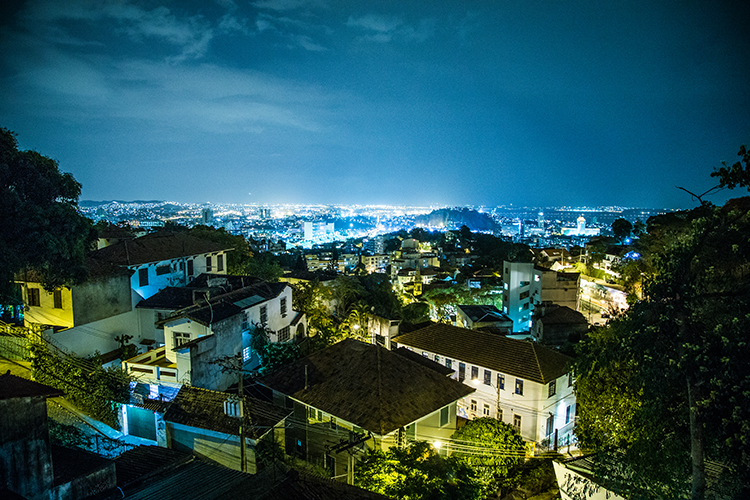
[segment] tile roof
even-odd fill
[[[158,473],[186,462],[192,459],[192,454],[180,452],[171,449],[155,446],[139,446],[125,452],[114,459],[116,465],[117,483],[119,487],[124,487]]]
[[[120,462],[118,458],[118,485],[122,490],[123,495],[130,500],[272,500],[358,500],[385,500],[389,498],[341,482],[309,475],[280,464],[265,469],[254,475],[230,469],[194,458],[187,462],[171,463],[166,467],[159,467],[158,459],[164,455],[151,447],[146,447],[150,449],[140,452],[137,456],[125,457],[129,452],[121,456],[128,462],[133,462],[133,458],[144,458],[156,468],[157,473],[146,472],[136,481],[131,480],[129,484],[121,484],[119,470]]]
[[[159,322],[163,324],[179,318],[189,318],[204,324],[214,323],[238,314],[244,309],[278,296],[290,285],[286,283],[272,283],[245,276],[251,282],[242,287],[239,280],[230,280],[226,286],[212,287],[194,287],[193,283],[205,283],[205,281],[194,281],[185,288],[168,287],[140,303],[136,307],[155,309],[171,309],[175,312],[165,319]],[[242,278],[240,275],[232,278]],[[237,286],[233,288],[234,281]]]
[[[97,260],[125,266],[138,265],[215,252],[232,250],[216,243],[195,237],[182,232],[159,231],[131,240],[123,240],[111,245],[92,252],[91,256]]]
[[[0,376],[0,400],[27,397],[52,397],[63,396],[64,392],[55,388],[16,376],[10,373],[10,369],[4,374]]]
[[[226,414],[224,410],[224,402],[235,396],[222,392],[209,390],[183,385],[164,416],[165,421],[181,424],[193,427],[235,435],[239,434],[239,419]],[[250,396],[245,396],[244,408],[250,424],[247,436],[253,439],[257,439],[267,432],[269,428],[276,425],[285,418],[289,413],[269,403]]]
[[[77,478],[91,474],[96,471],[100,471],[107,468],[112,467],[112,476],[115,472],[114,467],[116,467],[113,461],[91,452],[78,448],[68,448],[52,444],[50,449],[54,475],[54,484],[59,485],[69,483]]]
[[[451,326],[446,324],[433,324],[433,325],[396,337],[391,340],[401,346],[407,346],[435,353],[454,359],[539,383],[545,384],[567,373],[570,357],[532,342],[513,339],[493,334]]]
[[[501,321],[506,322],[512,322],[512,319],[498,310],[496,306],[492,305],[459,305],[458,308],[466,314],[470,318],[472,322],[497,322]]]
[[[347,339],[285,366],[257,380],[262,384],[303,403],[324,411],[371,432],[382,436],[411,423],[475,391],[474,389],[447,377],[430,368],[378,346]]]

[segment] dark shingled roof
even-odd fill
[[[127,451],[114,459],[116,466],[117,482],[118,486],[123,487],[135,482],[157,474],[165,470],[187,462],[193,458],[191,454],[176,451],[168,448],[164,448],[156,446],[139,446],[135,448]]]
[[[466,314],[474,323],[479,322],[500,322],[498,321],[512,322],[512,319],[500,311],[493,305],[459,305],[458,308]]]
[[[50,448],[54,474],[54,484],[59,485],[68,483],[78,478],[109,467],[114,465],[113,461],[88,451],[77,448],[67,448],[51,444]]]
[[[13,375],[8,371],[4,374],[0,376],[0,400],[27,397],[52,397],[63,396],[64,392],[55,388],[29,380]]]
[[[425,328],[396,337],[392,341],[401,346],[407,346],[432,352],[454,359],[480,366],[535,382],[545,384],[569,372],[568,365],[572,358],[532,342],[518,340],[483,332],[456,327],[445,324],[434,324]]]
[[[396,354],[384,348],[350,339],[346,339],[323,350],[313,353],[257,380],[263,385],[381,436],[407,425],[473,392],[471,388],[407,358]]]
[[[432,369],[445,376],[447,376],[454,373],[454,370],[447,367],[415,352],[403,347],[400,347],[391,351],[394,353],[416,362],[428,368]]]
[[[280,464],[265,469],[254,475],[241,472],[206,462],[196,458],[186,463],[171,464],[167,467],[161,468],[157,474],[144,475],[139,480],[126,484],[119,484],[120,475],[118,471],[118,483],[125,497],[131,500],[288,500],[388,500],[384,496],[333,480],[312,476]],[[163,455],[150,448],[138,455],[158,467],[158,459]],[[146,455],[154,453],[152,459]],[[128,457],[129,462],[134,457]]]
[[[222,392],[209,390],[183,385],[164,416],[164,421],[235,435],[239,435],[239,419],[226,414],[224,408],[224,402],[235,396]],[[275,426],[286,417],[289,413],[269,403],[250,396],[245,396],[244,407],[250,423],[250,427],[247,437],[254,439],[259,438],[268,431],[271,426]]]
[[[544,324],[550,325],[557,324],[589,324],[583,314],[566,306],[561,306],[551,310],[538,318],[542,320]]]
[[[163,324],[178,318],[189,318],[203,324],[214,323],[238,314],[247,307],[269,300],[281,294],[288,285],[287,283],[271,283],[247,277],[252,284],[242,287],[235,288],[231,286],[206,288],[191,287],[192,283],[185,288],[185,293],[175,288],[169,287],[140,303],[138,307],[157,309],[172,309],[176,311],[167,318],[159,322]],[[196,295],[197,303],[193,303],[193,291]],[[209,303],[205,302],[208,296]],[[187,303],[182,307],[177,307]]]
[[[138,265],[168,260],[183,257],[232,249],[207,240],[201,239],[182,232],[159,231],[131,240],[123,240],[104,248],[92,252],[91,256],[97,260],[108,262],[123,266]]]

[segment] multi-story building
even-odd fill
[[[514,324],[513,330],[518,333],[530,331],[531,325],[531,317],[535,306],[543,301],[569,307],[574,310],[578,310],[579,300],[580,273],[571,273],[557,272],[537,266],[531,263],[509,262],[505,261],[503,265],[503,312],[513,320]]]
[[[573,377],[569,367],[571,358],[558,352],[534,343],[485,332],[460,328],[445,324],[435,324],[394,338],[392,343],[411,350],[454,370],[453,377],[478,391],[463,398],[458,404],[458,414],[466,418],[493,417],[512,425],[526,440],[554,446],[554,438],[560,444],[568,444],[572,439],[575,411],[575,395],[573,391]]]

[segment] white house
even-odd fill
[[[246,276],[225,276],[203,274],[183,289],[168,288],[144,302],[144,308],[151,306],[158,311],[172,310],[171,314],[156,322],[164,328],[164,346],[122,362],[125,369],[144,383],[188,384],[214,390],[224,390],[237,378],[216,363],[217,359],[242,355],[244,367],[251,370],[257,359],[252,357],[250,345],[252,327],[264,326],[271,342],[289,342],[306,335],[306,319],[303,314],[292,310],[292,288],[286,283],[270,283]]]
[[[454,370],[454,378],[477,389],[475,393],[459,401],[459,414],[467,418],[494,417],[514,426],[524,439],[552,447],[556,436],[558,445],[567,444],[571,441],[575,414],[575,396],[573,390],[573,378],[569,366],[571,358],[558,352],[531,342],[509,338],[505,336],[441,324],[432,325],[397,337],[392,342],[409,349]]]

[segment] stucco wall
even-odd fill
[[[91,280],[72,289],[73,311],[73,319],[76,326],[82,325],[127,312],[132,311],[131,292],[127,276],[113,276],[113,277]]]
[[[46,498],[53,482],[53,473],[49,445],[46,399],[42,397],[27,398],[0,399],[0,484],[30,500]]]
[[[217,359],[227,356],[234,356],[242,351],[242,337],[241,333],[242,321],[242,315],[238,314],[212,325],[213,339],[207,339],[190,348],[191,366],[191,385],[212,390],[223,391],[238,380],[238,373],[224,370],[224,367],[216,362]]]

